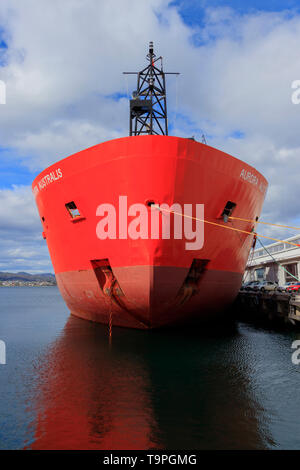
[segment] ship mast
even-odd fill
[[[163,61],[162,57],[156,58],[153,47],[153,42],[149,43],[149,51],[146,58],[149,60],[149,65],[139,72],[122,72],[125,74],[137,74],[137,88],[132,94],[132,98],[130,102],[129,136],[133,136],[145,134],[168,135],[168,124],[166,94],[166,84],[165,75],[170,74],[179,75],[179,73],[163,72]]]

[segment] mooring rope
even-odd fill
[[[266,236],[259,234],[254,231],[249,232],[249,231],[238,229],[234,227],[231,227],[227,226],[217,223],[209,221],[204,219],[200,219],[196,217],[181,213],[174,211],[163,209],[158,205],[154,204],[151,206],[163,212],[172,213],[176,215],[178,215],[211,225],[238,232],[243,233],[254,236],[254,235],[267,239],[278,242],[287,243],[287,244],[295,246],[300,247],[300,244],[298,244],[284,240],[279,239]],[[255,220],[254,223],[256,223]]]
[[[298,227],[289,226],[285,225],[271,223],[260,221],[253,220],[249,219],[242,218],[230,216],[229,215],[228,219],[237,220],[253,223],[268,225],[278,227],[292,229],[296,230],[300,230],[300,228]]]
[[[113,310],[112,301],[112,296],[113,282],[110,288],[110,303],[109,320],[109,345],[111,345],[112,339],[112,313],[113,315],[112,308]]]
[[[259,242],[269,255],[274,261],[276,263],[283,268],[285,272],[286,272],[300,283],[300,280],[286,269],[283,265],[276,260],[263,244],[259,238],[260,237],[272,240],[275,240],[279,242],[286,243],[299,247],[300,245],[295,243],[260,235],[253,231],[251,232],[222,225],[214,222],[208,221],[204,219],[200,219],[196,217],[165,209],[162,209],[159,205],[153,204],[152,208],[153,207],[159,210],[177,215],[188,218],[205,223],[231,230],[244,233],[251,235],[256,236]],[[254,222],[246,219],[239,219],[244,220],[248,222]],[[253,260],[253,256],[252,257],[251,263]],[[254,255],[254,249],[252,254]]]
[[[284,271],[299,282],[300,282],[300,280],[286,269],[280,262],[276,260],[268,250],[263,244],[260,240],[261,239],[257,238],[259,242],[262,247],[268,254],[273,260],[275,263],[282,267]],[[252,263],[252,260],[251,261]]]

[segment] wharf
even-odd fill
[[[271,322],[279,322],[300,326],[300,295],[292,295],[286,292],[272,291],[251,291],[241,290],[239,293],[235,302],[235,307],[237,315],[240,319],[255,320],[267,320]]]

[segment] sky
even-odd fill
[[[168,77],[168,109],[171,134],[185,137],[194,136],[199,140],[204,132],[208,144],[242,159],[263,173],[270,183],[261,219],[270,222],[299,226],[300,105],[292,104],[292,82],[300,79],[300,6],[298,1],[234,0],[227,2],[216,0],[59,0],[26,0],[0,0],[0,79],[6,83],[6,104],[0,104],[0,271],[53,272],[46,244],[41,235],[42,229],[31,191],[31,183],[35,176],[47,166],[73,153],[106,140],[128,135],[128,92],[135,88],[134,77],[124,78],[122,71],[138,70],[144,66],[148,43],[152,40],[157,54],[164,56],[165,70],[181,72],[180,78]],[[260,233],[280,238],[294,235],[296,231],[265,228]]]

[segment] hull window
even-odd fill
[[[222,219],[223,217],[224,222],[228,222],[228,219],[232,214],[236,206],[236,203],[232,202],[233,201],[228,201],[225,206],[221,215]]]
[[[70,203],[65,204],[65,206],[69,213],[72,218],[81,217],[80,211],[78,209],[74,201],[68,202]]]

